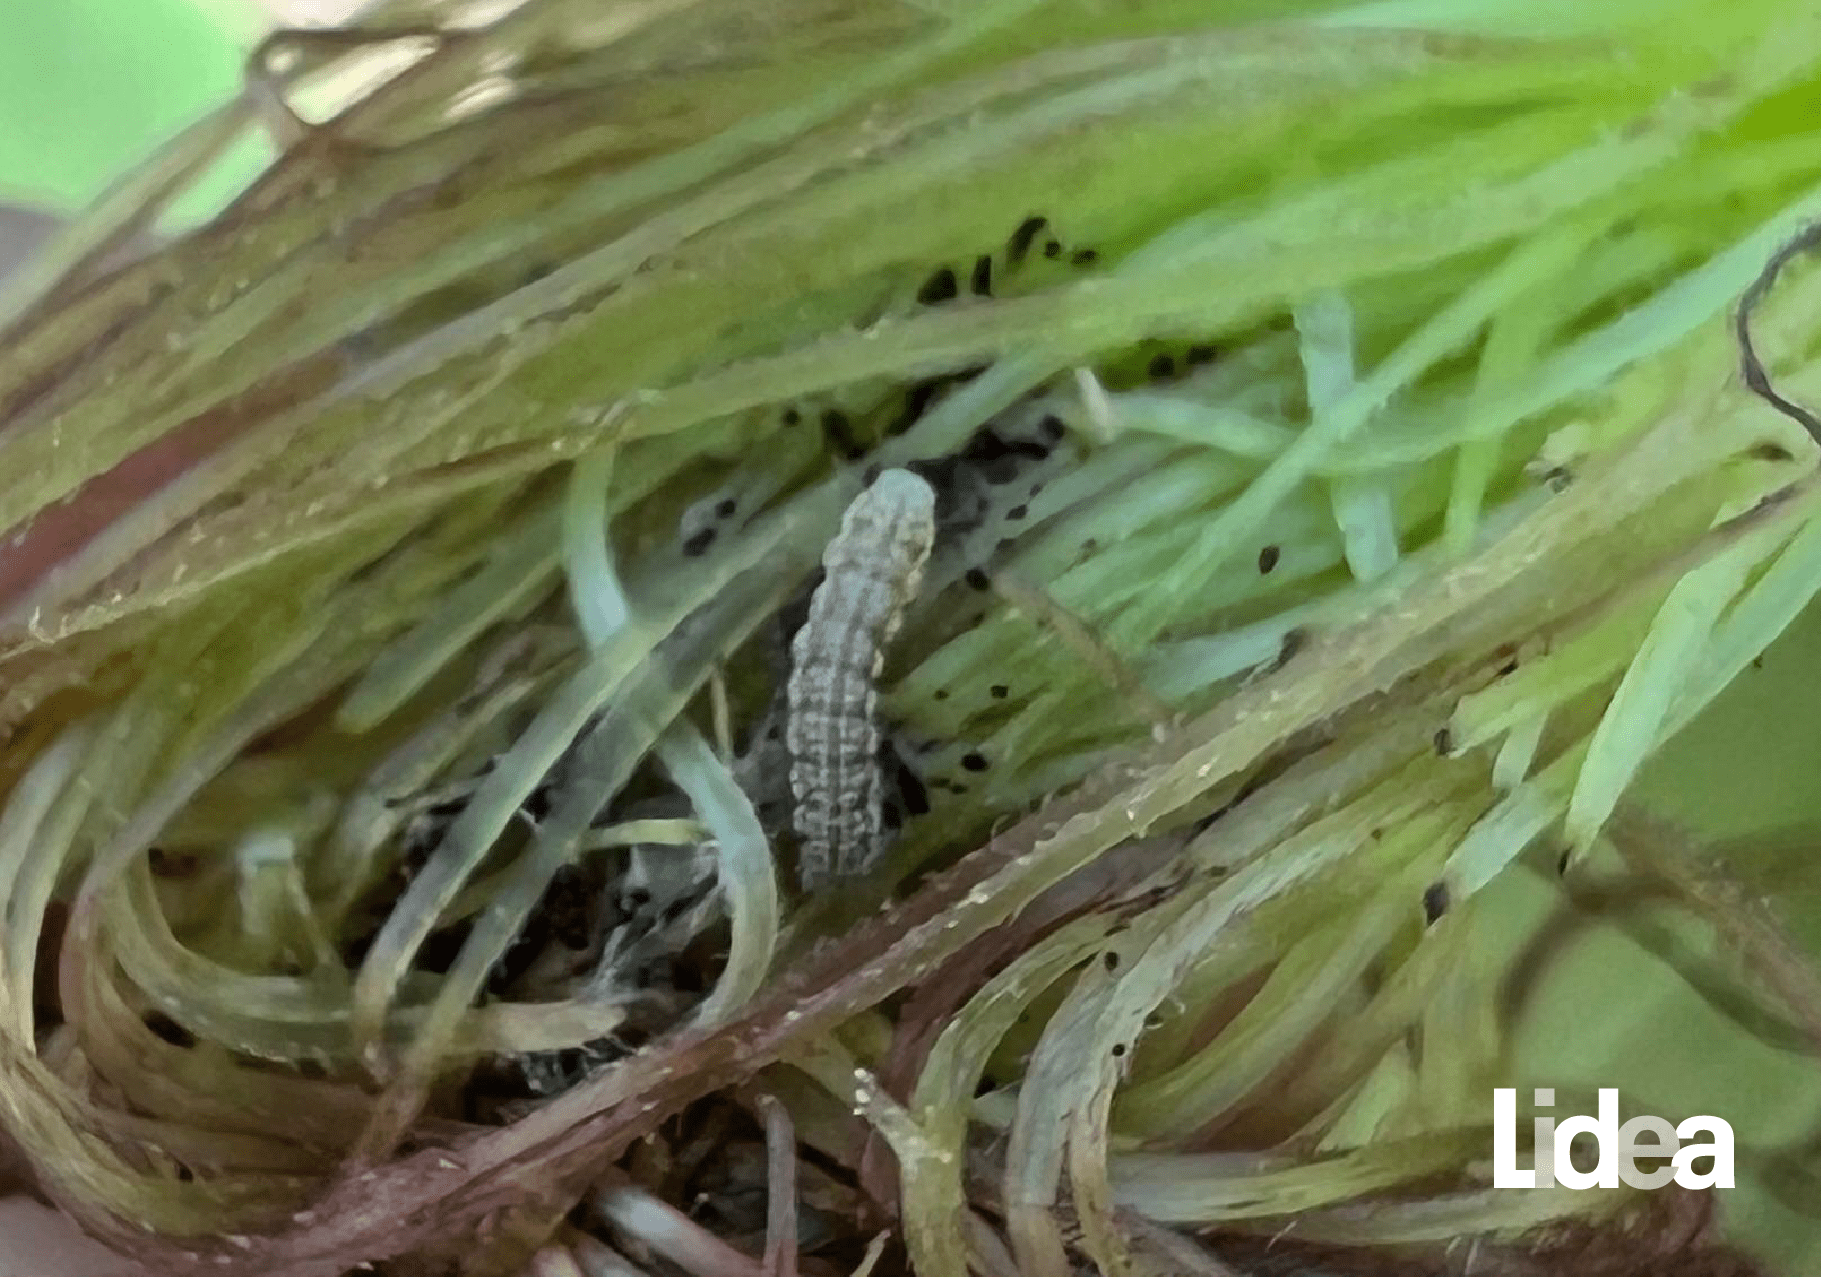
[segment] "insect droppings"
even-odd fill
[[[992,273],[993,261],[990,255],[981,255],[975,261],[970,276],[970,291],[974,296],[985,297],[992,297]]]
[[[959,288],[955,272],[950,267],[942,267],[932,274],[919,288],[916,297],[918,303],[924,305],[933,305],[953,299],[958,296]]]
[[[1423,896],[1423,906],[1426,923],[1433,926],[1450,908],[1450,896],[1446,883],[1436,882],[1426,889]]]
[[[1035,239],[1047,225],[1047,219],[1040,215],[1032,215],[1024,220],[1013,233],[1008,244],[1008,261],[1014,264],[1021,262],[1027,257]]]

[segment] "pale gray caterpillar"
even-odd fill
[[[822,557],[826,575],[812,597],[807,620],[793,639],[786,734],[796,830],[800,838],[799,880],[805,890],[868,870],[881,851],[883,780],[878,760],[880,736],[875,717],[875,681],[883,665],[883,652],[917,590],[935,536],[934,493],[927,481],[910,471],[886,470],[846,509],[840,530]]]

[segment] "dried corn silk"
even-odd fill
[[[934,537],[934,494],[927,481],[906,470],[885,471],[845,512],[840,530],[822,557],[826,576],[812,597],[807,620],[793,641],[786,738],[799,841],[799,880],[806,889],[866,871],[878,855],[881,840],[883,779],[878,761],[879,733],[875,718],[875,682],[883,663],[883,650],[916,592]]]

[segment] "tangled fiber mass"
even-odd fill
[[[0,1119],[45,1195],[152,1269],[1016,1273],[1745,1270],[1705,1191],[1506,1191],[1490,1186],[1490,1090],[1508,1081],[1523,975],[1487,939],[1485,889],[1504,878],[1619,865],[1605,891],[1671,898],[1728,942],[1739,1004],[1821,1046],[1821,986],[1767,899],[1626,796],[1643,764],[1783,632],[1821,585],[1814,439],[1743,385],[1728,314],[1781,244],[1821,213],[1821,11],[1789,0],[1601,4],[1137,0],[545,0],[466,6],[394,2],[346,32],[280,32],[251,60],[243,95],[172,142],[0,294],[0,786]],[[1795,262],[1757,300],[1750,337],[1791,405],[1817,400],[1821,279]],[[256,132],[281,142],[279,158],[217,218],[122,266],[114,252]],[[792,777],[865,847],[828,875]],[[862,491],[883,483],[911,515],[829,550]],[[884,626],[849,636],[818,583]]]

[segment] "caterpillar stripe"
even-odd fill
[[[812,597],[807,620],[793,640],[786,731],[796,831],[799,837],[799,879],[805,890],[868,870],[881,851],[883,782],[879,764],[875,682],[883,664],[883,652],[917,590],[934,538],[934,494],[928,482],[910,471],[886,470],[846,509],[839,532],[824,553],[825,578]]]

